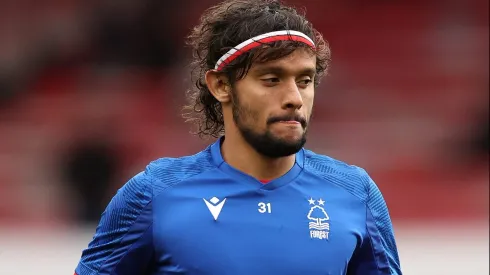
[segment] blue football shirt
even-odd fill
[[[288,173],[266,184],[233,168],[222,159],[219,140],[198,154],[179,158],[163,158],[150,163],[145,170],[131,179],[119,190],[103,213],[93,239],[83,252],[76,270],[77,275],[111,274],[122,275],[301,275],[332,275],[336,274],[362,275],[401,274],[399,260],[392,225],[385,201],[376,185],[364,170],[325,156],[303,149],[296,154],[296,163]]]

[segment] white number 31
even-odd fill
[[[261,202],[259,203],[258,204],[259,207],[258,210],[261,214],[262,213],[271,213],[271,203],[267,203]]]

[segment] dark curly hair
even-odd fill
[[[298,48],[303,47],[313,51],[316,56],[316,75],[314,85],[318,85],[321,77],[327,70],[330,60],[330,48],[319,32],[313,28],[312,24],[308,22],[303,13],[276,0],[228,0],[210,8],[204,12],[198,25],[194,27],[188,38],[187,44],[191,46],[193,50],[192,77],[195,87],[187,92],[189,105],[184,106],[186,121],[194,122],[198,128],[197,133],[201,138],[207,136],[218,137],[224,133],[224,124],[221,104],[214,97],[210,92],[205,81],[205,75],[208,70],[214,69],[215,65],[219,58],[232,48],[244,41],[251,38],[268,32],[284,30],[294,30],[304,33],[314,41],[316,48],[313,50],[303,43],[294,41],[280,41],[258,47],[240,56],[225,66],[221,72],[227,76],[232,86],[236,81],[245,77],[249,69],[254,62],[265,62],[278,59],[288,55]]]

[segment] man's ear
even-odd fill
[[[231,101],[231,86],[227,77],[222,73],[220,73],[215,70],[210,70],[206,72],[205,77],[206,84],[209,90],[214,97],[221,103],[227,103]]]

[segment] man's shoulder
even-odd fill
[[[346,176],[361,177],[365,176],[365,170],[359,166],[353,165],[326,155],[316,153],[310,150],[305,150],[305,165],[309,168],[307,169],[313,170],[317,173],[324,174],[336,174]]]
[[[353,165],[326,155],[316,153],[309,150],[305,150],[305,170],[317,176],[346,190],[363,201],[367,199],[370,181],[371,179],[365,170],[359,166]]]
[[[153,187],[164,189],[170,187],[191,177],[193,177],[205,172],[213,169],[216,167],[213,163],[209,147],[195,154],[176,157],[164,157],[151,161],[146,167],[143,173],[145,177],[149,179],[153,183]]]

